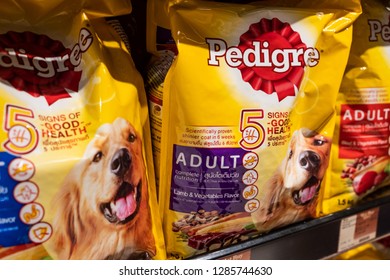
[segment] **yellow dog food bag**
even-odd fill
[[[382,192],[382,188],[389,185],[390,181],[390,130],[389,126],[390,116],[390,52],[389,33],[390,13],[387,1],[375,0],[364,0],[362,2],[363,14],[356,20],[350,57],[337,100],[337,111],[336,126],[333,139],[330,166],[322,204],[321,213],[327,214],[342,210],[352,206],[373,195],[377,196],[378,191]]]
[[[156,195],[147,104],[143,81],[136,69],[128,50],[115,29],[106,21],[106,17],[125,15],[131,12],[130,1],[76,0],[67,1],[61,0],[46,1],[43,6],[41,1],[16,1],[4,0],[0,8],[0,111],[1,117],[0,144],[0,259],[165,259],[165,249]]]
[[[172,33],[178,48],[178,54],[164,82],[162,149],[161,157],[165,163],[160,172],[160,204],[168,258],[186,258],[242,241],[275,228],[316,216],[317,197],[327,167],[334,124],[336,97],[347,60],[352,37],[352,23],[360,13],[360,3],[356,1],[282,1],[276,0],[247,4],[235,4],[198,1],[186,1],[173,5],[169,11]]]

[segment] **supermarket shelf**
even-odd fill
[[[349,247],[342,247],[346,250],[369,241],[371,241],[390,234],[390,197],[383,197],[365,203],[346,210],[342,211],[323,217],[296,224],[277,230],[268,233],[256,238],[215,251],[195,256],[190,259],[240,259],[243,254],[243,259],[262,260],[276,260],[281,259],[285,260],[292,259],[298,260],[319,259],[324,259],[342,252],[339,246],[340,233],[342,221],[349,220],[355,216],[373,210],[378,210],[377,220],[376,233],[373,228],[374,235],[367,239],[362,240],[359,244],[354,243]]]

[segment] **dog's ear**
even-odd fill
[[[281,176],[274,175],[274,176],[270,178],[268,182],[264,186],[265,190],[264,191],[263,199],[260,204],[259,208],[254,214],[256,217],[256,222],[262,227],[267,228],[269,222],[273,220],[275,215],[277,215],[278,209],[280,206],[280,202],[283,189],[283,180]]]
[[[65,179],[62,187],[54,202],[54,208],[56,212],[53,222],[53,241],[57,254],[60,259],[70,259],[72,255],[74,247],[78,240],[78,232],[81,232],[82,224],[78,213],[79,199],[79,190],[76,173],[71,171]]]
[[[266,214],[268,218],[269,219],[277,210],[279,206],[281,198],[281,193],[283,189],[283,181],[282,176],[279,176],[279,174],[275,174],[270,180],[270,184],[267,185],[268,188],[265,202],[266,204],[265,206],[267,210],[266,209]]]

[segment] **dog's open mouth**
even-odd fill
[[[321,181],[317,178],[314,176],[312,176],[300,190],[294,191],[292,195],[293,197],[294,203],[298,205],[305,205],[311,202],[315,197],[319,189],[319,188]]]
[[[120,187],[114,199],[110,202],[104,203],[100,205],[100,209],[107,220],[111,223],[118,223],[123,224],[127,223],[133,219],[136,215],[138,211],[141,193],[141,181],[137,186],[133,186],[133,185],[127,182],[123,182]]]

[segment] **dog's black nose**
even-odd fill
[[[123,177],[124,175],[128,170],[131,164],[132,159],[127,149],[123,148],[119,150],[114,154],[114,155],[111,162],[111,171],[116,175],[119,177]]]
[[[318,169],[321,163],[321,161],[320,156],[316,153],[312,151],[305,151],[301,153],[299,157],[299,163],[301,167],[310,172],[314,171]]]

